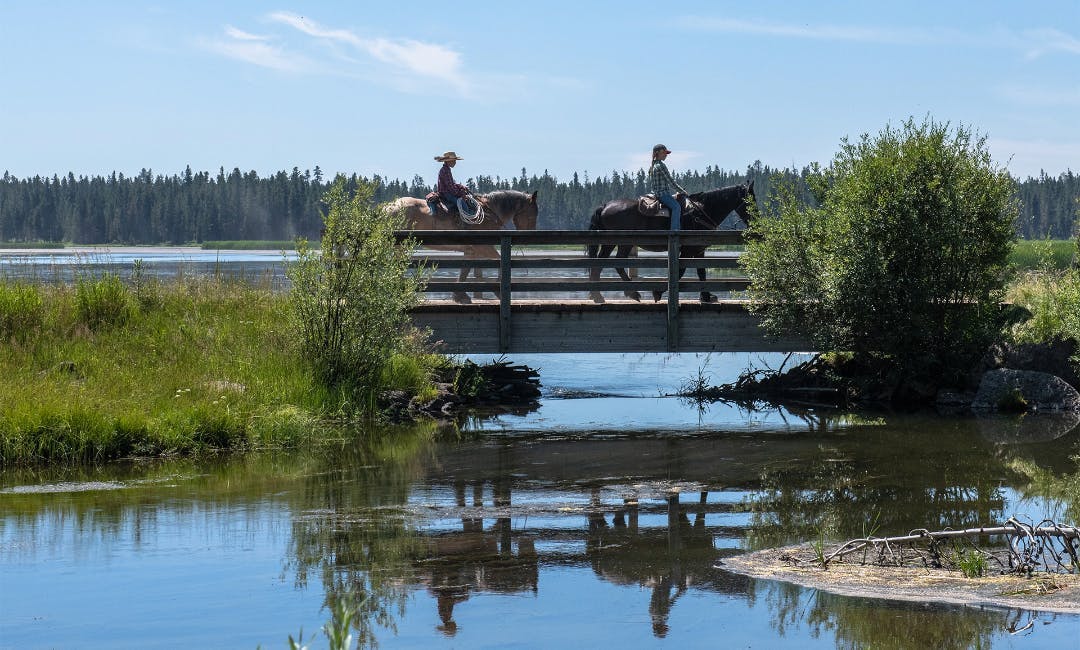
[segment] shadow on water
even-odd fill
[[[214,460],[154,462],[36,473],[7,471],[0,478],[0,565],[6,578],[0,620],[5,644],[130,645],[150,637],[240,647],[276,647],[302,626],[314,631],[339,595],[357,588],[365,594],[357,629],[361,641],[410,646],[527,643],[605,645],[711,645],[721,638],[734,647],[780,643],[805,647],[1010,647],[1013,631],[1035,615],[1044,624],[1028,630],[1025,647],[1067,646],[1080,617],[1013,610],[902,603],[831,595],[781,583],[751,579],[716,568],[725,556],[827,536],[838,539],[862,535],[870,525],[882,532],[976,525],[1018,513],[1034,519],[1063,512],[1070,505],[1037,491],[1018,465],[1057,475],[1076,475],[1080,436],[1074,431],[1013,445],[1017,421],[882,415],[878,417],[821,417],[770,429],[694,431],[684,435],[643,430],[500,434],[419,427],[351,433],[343,440],[309,452]],[[115,610],[126,612],[116,635],[94,641],[92,631]],[[162,585],[184,586],[169,606],[153,605]],[[253,591],[236,590],[268,570],[281,578]],[[92,601],[56,595],[94,585]]]

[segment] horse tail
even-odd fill
[[[601,230],[600,222],[602,213],[605,206],[599,206],[594,212],[590,221],[589,230]],[[590,244],[587,248],[587,253],[590,258],[594,258],[597,257],[599,249],[599,244]]]

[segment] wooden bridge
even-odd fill
[[[757,317],[748,311],[745,294],[749,281],[738,269],[742,231],[677,232],[633,231],[451,231],[399,231],[399,238],[411,237],[420,244],[412,265],[454,271],[452,278],[438,272],[427,284],[425,301],[411,312],[415,325],[432,330],[432,339],[443,343],[442,350],[449,353],[492,353],[670,352],[808,351],[806,341],[766,339]],[[601,260],[588,258],[584,249],[590,244],[630,244],[665,246],[667,252]],[[500,255],[497,259],[466,259],[459,253],[436,253],[431,247],[448,245],[493,245]],[[711,251],[701,258],[677,258],[679,245],[724,245],[728,250]],[[455,303],[450,297],[457,291],[493,296],[466,304]],[[461,268],[489,269],[484,278],[457,281]],[[628,283],[609,271],[615,266],[631,269],[635,277]],[[589,299],[592,291],[619,292],[615,301],[609,292],[603,305]],[[702,290],[721,295],[720,301],[704,304],[697,299]],[[599,280],[590,282],[589,270],[598,267],[610,269]],[[642,303],[629,300],[621,295],[630,289],[643,293]],[[653,290],[666,291],[663,301],[653,302]],[[698,281],[695,268],[706,268],[706,280]],[[687,269],[682,280],[678,278],[678,265]],[[691,292],[694,299],[679,299],[679,294]]]

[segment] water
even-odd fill
[[[365,588],[368,630],[384,648],[478,647],[1075,648],[1080,616],[981,606],[937,605],[841,596],[723,571],[723,560],[737,553],[818,538],[824,527],[836,540],[859,536],[874,521],[882,535],[1000,521],[1008,516],[1065,521],[1070,507],[1037,487],[1031,473],[1076,474],[1080,435],[1072,420],[977,419],[889,413],[829,415],[797,410],[746,411],[718,404],[702,408],[669,395],[702,372],[712,384],[730,380],[749,365],[778,367],[782,355],[521,355],[510,360],[540,368],[543,391],[540,408],[467,419],[456,428],[416,427],[351,433],[346,440],[303,452],[0,473],[0,648],[286,647],[287,636],[310,638],[331,616],[325,604],[351,585]]]

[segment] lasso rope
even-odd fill
[[[474,199],[471,195],[467,195],[462,203],[466,204],[471,203],[475,206],[475,210],[470,214],[464,210],[460,210],[461,219],[465,222],[472,225],[478,225],[484,221],[485,216],[483,207],[478,200]]]

